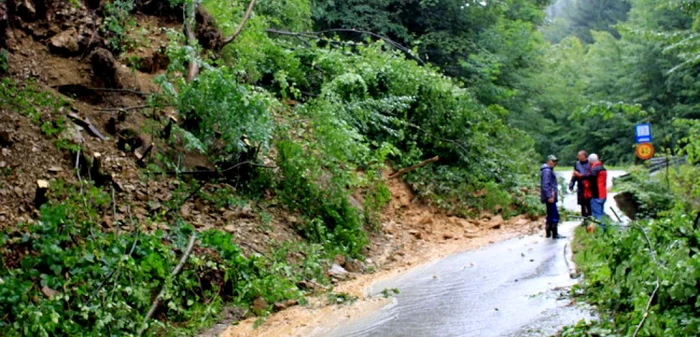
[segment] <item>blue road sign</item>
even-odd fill
[[[637,144],[644,143],[648,143],[652,142],[651,126],[648,122],[643,124],[639,124],[635,125],[635,130],[636,142]]]

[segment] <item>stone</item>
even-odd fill
[[[249,218],[254,218],[254,215],[252,207],[248,204],[247,204],[241,208],[238,213],[241,218],[246,218],[251,219]]]
[[[360,272],[362,267],[359,261],[355,259],[349,259],[351,260],[347,260],[343,266],[348,272],[356,273]]]
[[[8,164],[4,161],[0,161],[0,168],[5,168],[7,165]]]
[[[3,156],[8,156],[10,152],[10,150],[6,148],[2,148],[1,152]]]
[[[41,287],[41,291],[47,298],[51,298],[58,294],[58,291],[52,289],[46,286]]]
[[[273,306],[274,307],[274,311],[281,311],[290,307],[298,304],[298,301],[295,299],[292,299],[282,302],[275,303]]]
[[[236,226],[234,225],[228,225],[224,227],[224,230],[227,232],[231,233],[235,233],[236,231]]]
[[[71,28],[56,35],[50,39],[49,47],[52,52],[59,54],[74,54],[80,51],[80,48],[78,40],[78,34],[75,28]]]
[[[225,211],[222,216],[224,220],[229,221],[230,221],[237,218],[237,213],[236,213],[232,211]]]
[[[181,207],[180,214],[183,217],[188,217],[192,214],[191,213],[189,205],[186,204]]]
[[[345,256],[339,254],[335,256],[334,260],[335,264],[339,265],[341,266],[345,264],[346,260]]]
[[[201,199],[199,198],[198,197],[195,201],[195,209],[200,212],[204,212],[205,210],[205,205]]]
[[[252,309],[257,312],[263,312],[268,310],[268,304],[266,300],[262,297],[259,297],[255,298],[252,304]]]
[[[22,197],[24,196],[24,192],[22,188],[16,186],[13,190],[18,197]]]
[[[329,268],[328,273],[331,277],[338,278],[344,278],[348,273],[348,271],[341,266],[337,264],[334,263],[330,269]]]
[[[48,172],[53,173],[57,173],[63,171],[63,169],[61,167],[57,166],[51,166],[50,168],[49,166]]]
[[[417,239],[422,239],[422,233],[420,231],[416,230],[409,230],[409,232],[408,233],[415,237]]]
[[[148,199],[148,195],[145,193],[139,190],[137,190],[135,194],[136,199],[139,201],[145,201]]]

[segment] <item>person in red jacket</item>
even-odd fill
[[[607,197],[607,172],[602,162],[601,162],[596,154],[591,154],[588,159],[590,164],[590,173],[588,173],[588,178],[590,182],[591,194],[591,212],[593,217],[599,221],[601,221],[604,214],[604,208]]]

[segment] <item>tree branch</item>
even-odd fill
[[[306,32],[295,32],[273,29],[266,29],[266,32],[274,34],[301,37],[314,37],[318,38],[318,36],[328,33],[335,32],[341,32],[361,34],[365,34],[382,40],[391,46],[403,52],[413,59],[420,63],[421,65],[425,65],[427,63],[419,57],[413,54],[410,49],[391,39],[383,35],[369,31],[356,29],[340,28],[333,29],[328,29],[320,31]]]
[[[419,168],[427,165],[438,160],[439,160],[439,156],[435,156],[435,157],[425,160],[417,164],[401,169],[388,177],[388,179],[398,178],[404,174]]]
[[[242,19],[242,20],[232,35],[222,41],[222,43],[218,49],[221,49],[234,40],[239,36],[248,20],[256,3],[256,0],[251,0]]]
[[[199,73],[199,65],[197,62],[197,54],[195,46],[197,45],[197,40],[194,32],[195,28],[195,14],[198,4],[198,0],[193,0],[189,9],[189,11],[185,10],[185,18],[184,27],[186,39],[186,43],[192,48],[189,54],[190,58],[187,72],[186,77],[187,82],[191,82]]]
[[[138,335],[140,337],[148,329],[147,322],[152,316],[155,312],[162,299],[165,294],[167,284],[167,280],[162,287],[158,295],[155,299],[150,309],[144,318],[141,329],[139,330]],[[172,271],[170,276],[171,280],[179,274],[192,251],[196,240],[196,232],[191,234],[189,240],[188,245],[186,250],[183,254],[177,266]]]

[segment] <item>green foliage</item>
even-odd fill
[[[334,249],[341,253],[345,253],[355,256],[360,256],[362,248],[368,243],[365,232],[361,231],[363,223],[359,210],[352,206],[349,201],[349,194],[347,190],[348,176],[338,169],[330,167],[331,172],[326,172],[323,168],[323,161],[316,155],[305,151],[301,145],[290,140],[284,140],[279,142],[277,146],[278,156],[278,163],[282,177],[278,187],[281,200],[293,211],[301,212],[304,216],[304,223],[299,230],[302,235],[313,242],[321,243],[329,249]]]
[[[687,214],[680,208],[676,208],[665,217],[655,221],[646,221],[635,223],[630,228],[623,230],[614,229],[606,234],[599,232],[593,235],[585,233],[583,229],[578,230],[576,238],[580,250],[576,252],[576,260],[585,277],[581,287],[587,300],[601,309],[603,316],[601,321],[590,324],[581,323],[564,331],[563,336],[591,336],[598,331],[610,336],[617,335],[630,335],[642,318],[658,276],[660,287],[652,302],[648,316],[638,336],[695,336],[700,328],[700,315],[697,283],[700,278],[700,245],[700,230],[693,225],[694,214]],[[646,242],[645,231],[652,247]]]
[[[650,178],[648,170],[642,169],[638,169],[633,171],[630,179],[616,184],[616,190],[622,193],[627,193],[631,195],[636,208],[635,218],[640,219],[655,218],[659,216],[661,212],[664,212],[672,208],[674,201],[674,197],[670,187],[665,181],[660,180],[658,175]]]
[[[276,251],[272,260],[254,256],[246,257],[228,234],[213,230],[200,233],[197,246],[180,274],[173,279],[169,275],[181,256],[193,228],[179,222],[169,233],[159,230],[151,232],[143,231],[151,219],[136,225],[132,232],[105,232],[99,225],[104,210],[109,208],[110,198],[107,194],[87,184],[79,190],[59,181],[51,184],[52,201],[42,208],[41,221],[1,233],[0,308],[4,314],[0,320],[0,333],[4,336],[93,336],[133,334],[138,328],[155,295],[163,286],[167,285],[157,320],[151,321],[147,335],[168,336],[186,334],[217,319],[225,304],[247,308],[256,298],[263,297],[270,304],[303,296],[295,284],[300,280],[315,279],[325,283],[318,247],[287,247]],[[303,251],[304,260],[293,266],[287,261],[287,252]]]
[[[107,41],[108,47],[117,54],[119,54],[132,48],[135,42],[129,36],[130,31],[136,26],[136,22],[131,13],[134,8],[134,0],[112,0],[104,4],[102,13],[104,20],[100,29]]]

